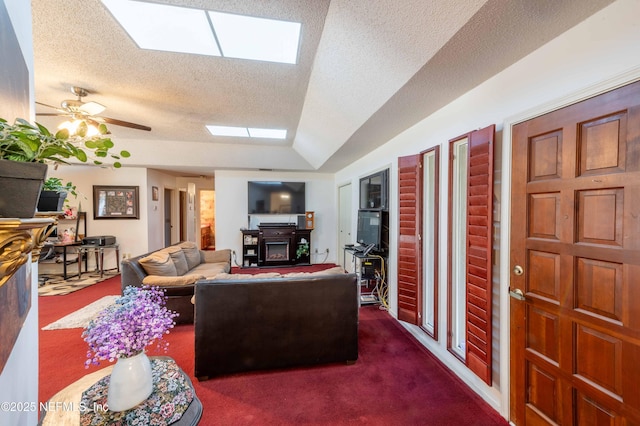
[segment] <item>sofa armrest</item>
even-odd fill
[[[226,263],[231,264],[231,249],[222,249],[224,250],[206,251],[201,250],[201,263]]]
[[[138,261],[141,256],[134,258],[126,259],[122,260],[121,265],[121,289],[124,290],[128,286],[140,287],[143,285],[142,281],[147,275],[146,271],[142,267]]]
[[[193,284],[197,281],[206,278],[202,275],[198,274],[187,274],[182,276],[169,276],[149,275],[144,278],[142,282],[144,285],[164,287],[179,286]]]

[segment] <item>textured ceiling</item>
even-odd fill
[[[73,99],[70,86],[82,86],[92,93],[84,101],[95,101],[107,106],[104,116],[151,126],[151,133],[110,125],[114,141],[134,154],[128,164],[165,170],[184,175],[213,175],[216,169],[266,169],[332,172],[337,171],[612,2],[612,0],[307,0],[161,0],[157,2],[303,23],[298,65],[281,64],[138,49],[99,0],[32,0],[36,101],[57,106],[65,99]],[[287,141],[214,137],[205,130],[205,124],[289,129]],[[37,116],[39,122],[54,128],[65,118]],[[38,106],[36,112],[54,112],[49,108]]]

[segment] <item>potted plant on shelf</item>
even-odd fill
[[[299,258],[309,256],[309,243],[305,241],[301,241],[298,245],[296,252],[296,256],[298,260]]]
[[[99,136],[87,136],[88,126],[84,120],[74,134],[70,135],[68,130],[63,129],[54,134],[38,123],[32,124],[23,119],[16,119],[12,125],[7,120],[0,118],[0,187],[4,188],[0,201],[0,217],[28,218],[34,216],[38,199],[49,164],[76,162],[86,163],[89,159],[88,153],[92,155],[92,163],[99,166],[107,166],[105,160],[110,159],[112,168],[121,168],[120,159],[130,157],[130,152],[123,150],[116,154],[111,152],[115,143],[107,136],[108,130],[104,124],[99,125]]]
[[[74,198],[78,195],[76,186],[71,181],[64,184],[60,178],[50,177],[45,180],[38,202],[37,209],[40,212],[57,212],[62,211],[65,201],[70,193]]]
[[[107,405],[111,411],[123,411],[133,407],[149,397],[153,388],[151,364],[145,352],[146,347],[155,343],[161,346],[160,342],[175,324],[174,319],[178,314],[165,308],[166,296],[163,290],[156,287],[141,287],[127,286],[120,297],[112,304],[97,314],[83,331],[82,336],[89,346],[85,366],[98,365],[100,360],[116,361],[110,377],[107,398]],[[169,344],[164,342],[165,351]]]

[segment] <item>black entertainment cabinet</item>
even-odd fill
[[[242,267],[258,267],[281,266],[310,265],[311,261],[310,257],[311,235],[312,229],[299,229],[296,223],[268,223],[259,225],[257,230],[242,230],[243,239],[242,262]]]

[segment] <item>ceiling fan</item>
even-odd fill
[[[55,109],[58,113],[40,113],[36,112],[36,115],[43,116],[68,116],[75,120],[83,120],[91,124],[97,125],[104,123],[141,130],[149,131],[152,129],[147,126],[102,116],[97,115],[104,111],[106,107],[96,102],[83,102],[82,99],[90,93],[85,89],[77,86],[73,86],[70,91],[78,98],[71,100],[62,100],[61,107],[57,107],[39,102],[36,102],[36,104]]]

